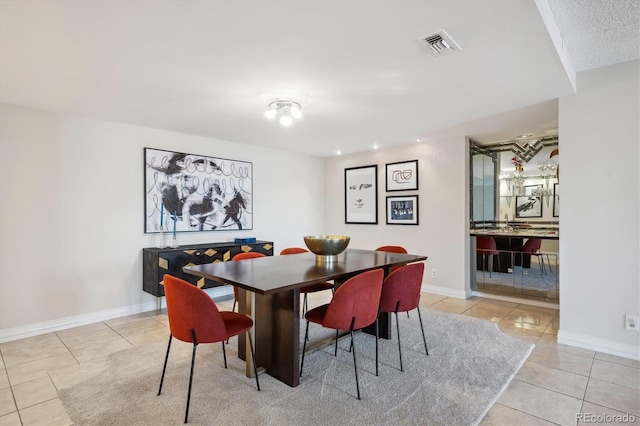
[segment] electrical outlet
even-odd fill
[[[639,316],[629,315],[631,314],[625,314],[625,329],[630,330],[638,331],[639,330],[640,318]]]
[[[433,269],[432,268],[431,273],[432,278],[437,278],[438,274],[438,273],[437,269]]]

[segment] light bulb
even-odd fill
[[[290,108],[290,113],[292,117],[296,119],[300,119],[302,116],[302,114],[300,108],[296,105],[292,105]]]
[[[279,120],[280,124],[284,126],[289,126],[293,121],[292,117],[288,115],[282,115]]]
[[[277,115],[277,111],[274,109],[269,109],[265,112],[265,116],[269,119],[273,119]]]

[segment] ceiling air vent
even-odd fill
[[[447,34],[445,30],[442,30],[437,33],[419,38],[418,41],[423,45],[429,48],[431,52],[434,56],[440,56],[454,51],[461,50],[461,47]]]

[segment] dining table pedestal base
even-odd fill
[[[300,342],[300,293],[299,288],[270,295],[263,295],[255,294],[253,309],[256,365],[265,369],[268,374],[293,387],[299,386]],[[238,339],[238,354],[241,359],[246,360],[246,344],[245,339]],[[249,292],[239,289],[239,299],[240,313],[246,314],[243,310]]]

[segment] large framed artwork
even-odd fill
[[[390,196],[386,197],[386,224],[417,225],[419,224],[418,215],[418,195],[413,195],[411,196]]]
[[[377,165],[365,166],[345,169],[345,223],[350,224],[378,224],[377,204],[378,202],[377,191]]]
[[[162,232],[187,232],[253,229],[252,191],[252,163],[242,161],[196,155],[149,148],[144,148],[145,178],[144,225],[145,233]]]
[[[555,183],[554,186],[553,210],[553,217],[559,217],[559,183]]]
[[[542,198],[537,190],[542,190],[542,185],[525,186],[525,196],[516,196],[516,207],[515,218],[533,218],[542,217]]]
[[[412,160],[414,161],[409,161],[393,163],[389,163],[385,165],[386,173],[386,191],[389,192],[395,191],[414,190],[418,190],[418,160]]]

